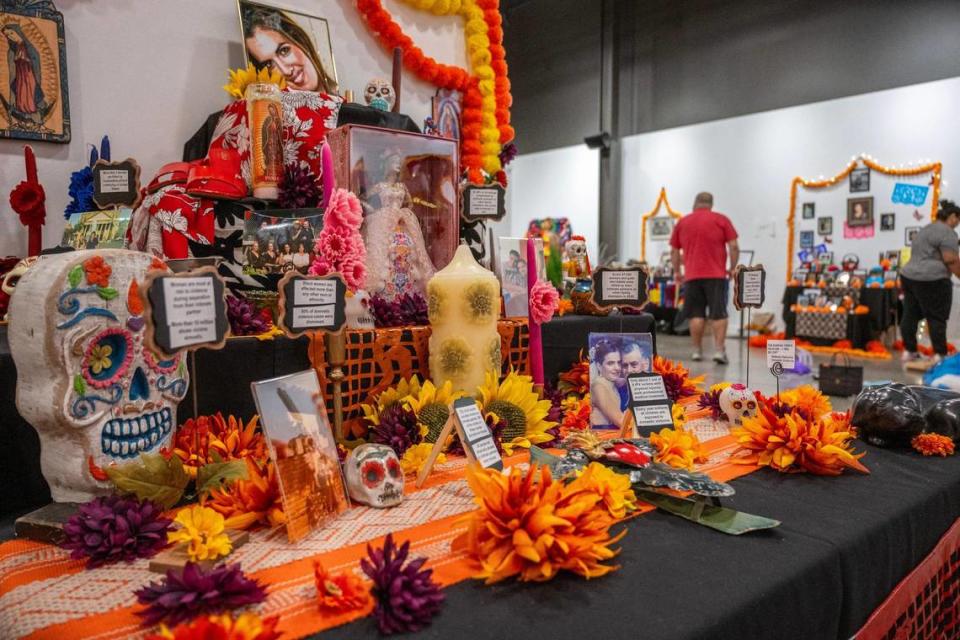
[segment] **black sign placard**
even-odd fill
[[[601,308],[619,307],[640,308],[647,302],[647,294],[648,272],[644,267],[637,266],[633,267],[618,268],[602,267],[595,270],[592,276],[593,284],[591,298],[596,305]]]
[[[458,423],[458,433],[465,450],[468,450],[474,460],[485,468],[503,469],[502,457],[496,446],[492,434],[477,405],[476,400],[472,397],[464,397],[453,402],[454,416]]]
[[[342,329],[346,321],[346,284],[339,274],[320,276],[303,275],[291,270],[278,282],[278,290],[280,294],[278,325],[288,336],[295,338],[310,332],[321,331],[331,333],[337,333]]]
[[[119,162],[110,162],[103,160],[98,160],[92,168],[93,186],[93,200],[100,209],[105,209],[120,206],[128,206],[135,209],[139,204],[141,199],[140,188],[140,166],[134,159],[128,158]]]
[[[479,220],[490,221],[499,221],[506,215],[505,202],[505,188],[498,183],[488,185],[467,185],[461,191],[461,217],[468,222],[475,222]]]
[[[764,304],[765,296],[766,273],[762,264],[749,267],[739,264],[734,271],[734,305],[737,310],[748,308],[760,308]]]
[[[149,346],[168,356],[184,351],[206,348],[218,349],[224,346],[229,330],[225,292],[225,283],[211,266],[176,274],[158,273],[148,276],[143,290],[146,307],[145,313],[147,322],[146,339]]]
[[[663,377],[655,373],[637,373],[627,375],[628,395],[628,408],[632,413],[638,434],[644,436],[661,428],[673,428],[672,403],[667,393]]]

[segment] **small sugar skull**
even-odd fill
[[[719,399],[720,408],[732,425],[741,425],[743,418],[755,416],[758,408],[756,398],[753,392],[743,385],[738,383],[728,387],[721,392]]]
[[[125,250],[90,250],[47,256],[24,274],[11,301],[9,335],[12,355],[18,371],[17,404],[20,414],[37,429],[41,442],[41,468],[55,502],[84,501],[109,490],[109,484],[98,479],[96,469],[136,459],[140,453],[156,453],[169,445],[176,422],[176,406],[186,393],[189,378],[181,357],[165,358],[153,353],[144,343],[145,317],[139,288],[152,264],[151,255]]]
[[[363,290],[357,290],[353,295],[349,295],[346,300],[345,310],[346,318],[346,327],[349,329],[360,330],[373,330],[375,327],[375,320],[372,312],[369,294]]]
[[[380,508],[398,506],[402,500],[404,477],[399,460],[394,450],[385,445],[368,443],[359,446],[350,452],[344,463],[345,477],[349,494],[354,501],[374,507]]]
[[[396,101],[396,95],[393,86],[388,81],[381,79],[373,79],[367,83],[364,92],[364,96],[366,103],[371,107],[383,111],[390,111],[393,107]]]

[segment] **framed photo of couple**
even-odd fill
[[[620,429],[625,414],[628,410],[629,394],[627,379],[628,374],[651,372],[654,353],[652,334],[647,333],[617,334],[599,333],[590,333],[588,338],[590,370],[591,414],[591,429]]]

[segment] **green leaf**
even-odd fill
[[[76,288],[80,283],[82,279],[83,275],[83,269],[81,265],[76,265],[68,274],[68,281],[71,287],[72,288]]]
[[[244,460],[234,460],[226,462],[219,462],[207,464],[199,468],[197,476],[197,494],[202,494],[218,488],[223,484],[228,484],[241,479],[247,479],[247,468]]]
[[[112,300],[118,296],[118,291],[111,287],[98,287],[97,293],[102,299],[107,300]]]
[[[181,498],[190,480],[179,457],[173,454],[169,460],[158,454],[141,454],[140,460],[117,466],[109,466],[104,469],[119,492],[134,495],[141,500],[153,500],[166,509],[173,507]]]
[[[638,498],[655,506],[662,510],[690,521],[716,530],[729,535],[740,535],[754,531],[774,528],[780,525],[780,521],[739,511],[725,507],[707,504],[703,501],[669,495],[633,484],[633,488]]]
[[[73,381],[73,388],[77,395],[81,396],[85,395],[86,389],[86,385],[82,375],[76,374]]]
[[[177,369],[177,375],[182,378],[184,377],[185,370],[185,366],[183,360],[181,359]]]

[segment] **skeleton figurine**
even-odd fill
[[[573,237],[564,244],[562,265],[564,279],[571,287],[578,279],[585,278],[589,278],[591,274],[591,268],[587,251],[587,246],[584,237],[578,235]]]
[[[364,96],[366,103],[371,107],[383,111],[390,111],[393,107],[396,101],[396,96],[394,88],[388,81],[381,79],[374,79],[368,82],[364,90]]]
[[[387,445],[367,443],[359,446],[351,451],[344,462],[345,478],[351,500],[377,508],[391,507],[399,505],[403,497],[404,476],[397,454]]]
[[[758,408],[757,401],[754,393],[741,384],[737,383],[726,388],[720,393],[719,402],[721,410],[727,418],[731,425],[742,425],[742,418],[753,417],[757,414]]]
[[[138,287],[153,264],[151,255],[125,250],[88,250],[48,256],[29,269],[20,280],[10,306],[9,343],[18,374],[16,403],[20,413],[38,432],[41,443],[41,468],[56,502],[83,502],[110,491],[101,470],[112,464],[134,460],[142,453],[157,453],[169,445],[175,425],[177,405],[186,394],[189,379],[180,355],[168,359],[154,353],[144,344],[145,311]]]

